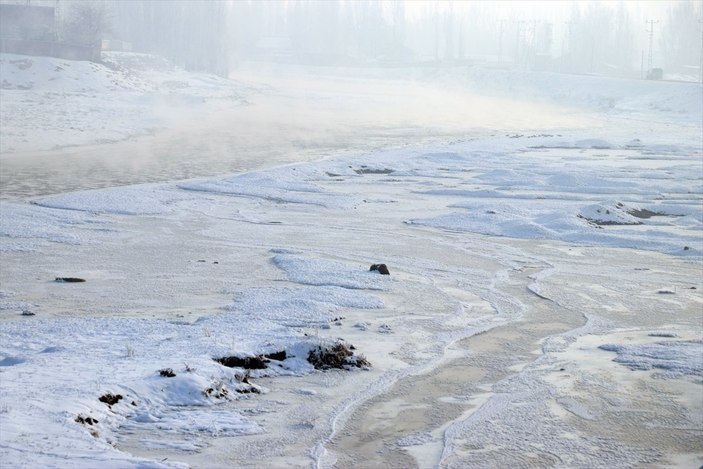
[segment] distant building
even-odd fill
[[[59,2],[55,0],[26,0],[20,1],[14,0],[0,0],[0,52],[27,55],[57,57],[72,60],[88,60],[95,61],[100,60],[101,52],[100,44],[96,45],[70,44],[59,41],[58,26]]]
[[[0,6],[0,37],[13,39],[34,40],[54,40],[56,37],[56,31],[55,8],[47,6],[23,5],[2,3]]]

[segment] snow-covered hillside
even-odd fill
[[[170,113],[187,109],[196,113],[199,105],[208,100],[224,100],[229,105],[244,104],[252,89],[245,85],[212,75],[189,73],[175,68],[162,58],[146,54],[106,52],[102,63],[0,53],[0,77],[2,136],[0,150],[2,154],[53,149],[58,147],[112,142],[153,132],[167,124]]]

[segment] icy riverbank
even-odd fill
[[[586,140],[582,134],[554,136],[487,138],[434,148],[381,152],[213,179],[73,193],[40,198],[32,205],[2,201],[2,403],[2,438],[4,458],[19,462],[29,450],[36,463],[71,466],[147,464],[129,454],[153,459],[211,466],[213,454],[221,467],[255,461],[273,466],[344,463],[356,450],[344,428],[359,428],[358,437],[375,431],[358,423],[364,403],[397,395],[397,386],[422,382],[444,407],[436,417],[418,417],[378,440],[427,467],[496,461],[496,454],[463,449],[471,430],[498,401],[520,397],[520,386],[497,381],[507,371],[500,358],[510,349],[497,348],[488,362],[476,360],[472,366],[495,379],[460,397],[430,391],[435,386],[424,379],[461,357],[467,361],[492,349],[470,341],[524,324],[565,323],[525,334],[523,362],[514,373],[533,360],[528,353],[543,339],[548,363],[562,363],[555,354],[584,333],[576,331],[559,338],[597,310],[611,325],[588,334],[637,328],[639,334],[661,330],[676,331],[681,340],[698,340],[696,310],[700,304],[701,180],[689,170],[702,157],[696,146],[610,140]],[[561,447],[550,435],[554,428],[579,428],[594,445],[600,433],[564,419],[552,406],[594,419],[584,396],[552,391],[529,398],[523,419],[544,420],[544,433],[532,441],[537,455],[577,451],[571,465],[607,461],[586,447]],[[373,365],[367,371],[317,372],[306,359],[311,348],[343,338]],[[622,457],[606,460],[614,466],[665,460],[674,451],[694,451],[662,437],[665,447],[646,452],[616,438],[611,444]],[[280,353],[287,355],[264,370],[252,370],[245,384],[243,368],[227,369],[212,358]],[[523,421],[500,439],[503,457],[526,450],[515,436]],[[684,397],[700,386],[699,377],[686,374],[668,379],[682,382]],[[392,274],[386,277],[367,270],[373,262],[387,262]],[[57,275],[86,278],[82,284],[55,284]],[[124,396],[111,407],[97,399],[108,394]],[[573,357],[571,378],[581,377],[579,357]],[[41,427],[50,440],[39,438],[30,429]],[[700,424],[690,421],[691,433],[700,432]],[[163,369],[171,369],[176,377],[160,376]],[[22,309],[36,313],[35,317],[20,316]],[[613,342],[605,337],[593,347]]]

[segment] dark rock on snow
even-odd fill
[[[74,420],[78,423],[84,424],[91,425],[97,424],[99,421],[89,416],[87,417],[83,417],[82,415],[78,415]]]
[[[105,403],[110,406],[111,406],[119,402],[123,397],[123,396],[119,394],[115,395],[111,394],[111,392],[99,397],[99,401]]]
[[[369,270],[372,271],[377,271],[381,274],[385,275],[389,275],[389,271],[386,265],[384,264],[372,264]]]
[[[54,282],[65,283],[74,283],[85,282],[85,279],[74,277],[56,277]]]

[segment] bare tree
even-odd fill
[[[81,2],[73,5],[63,25],[63,36],[66,41],[82,44],[94,45],[103,39],[104,35],[112,30],[112,14],[104,2]]]
[[[659,45],[662,55],[663,68],[679,73],[694,74],[701,62],[703,42],[701,34],[703,26],[703,8],[700,2],[686,1],[673,4],[669,10],[667,21],[663,23],[659,37]]]

